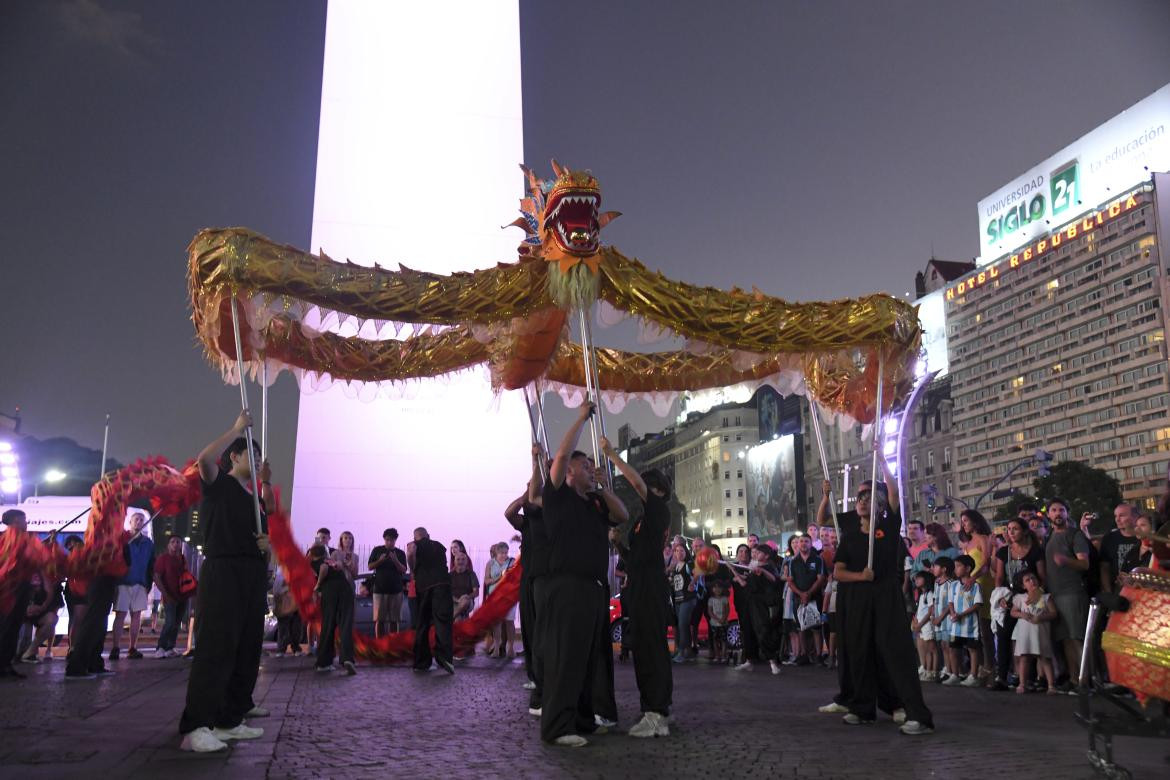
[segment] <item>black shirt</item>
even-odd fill
[[[416,593],[420,594],[424,591],[438,585],[450,583],[450,577],[447,566],[446,549],[442,544],[430,539],[425,539],[416,543],[415,550],[415,565],[413,573],[416,584]]]
[[[811,549],[807,561],[799,555],[794,555],[789,564],[790,576],[794,583],[796,588],[807,593],[813,586],[819,577],[825,574],[825,564],[819,553]]]
[[[391,560],[387,560],[374,570],[373,593],[391,595],[403,592],[403,582],[401,573]],[[405,552],[397,547],[391,549],[383,545],[379,545],[372,550],[369,560],[369,565],[389,552],[405,567],[407,562]]]
[[[257,544],[255,514],[252,494],[234,477],[221,468],[216,478],[212,483],[201,482],[203,498],[199,511],[200,523],[204,530],[204,553],[207,558],[247,557],[260,559],[264,557]],[[262,526],[267,532],[267,522],[263,512],[264,506],[261,498]]]
[[[1016,588],[1018,576],[1025,572],[1031,572],[1039,577],[1038,564],[1045,560],[1044,550],[1038,544],[1032,544],[1023,558],[1017,559],[1011,556],[1011,546],[1007,545],[995,552],[996,556],[1002,563],[1004,567],[1006,586],[1020,593],[1025,591]]]
[[[672,600],[676,605],[696,598],[696,593],[688,588],[692,580],[692,575],[688,565],[684,562],[680,564],[676,561],[667,576],[672,595]]]
[[[546,531],[543,513],[540,507],[526,502],[522,510],[521,539],[521,561],[523,577],[531,579],[548,573],[549,564],[550,546]]]
[[[665,498],[657,496],[652,490],[647,489],[647,495],[644,501],[644,513],[640,522],[631,529],[629,535],[629,553],[626,557],[628,567],[627,571],[650,568],[660,572],[662,565],[662,553],[665,542],[665,536],[670,524],[669,510]]]
[[[328,567],[325,577],[321,584],[321,591],[339,589],[344,590],[350,587],[347,576],[340,570],[332,567]],[[320,570],[325,564],[325,558],[309,561],[315,576],[320,576]]]
[[[550,482],[545,485],[543,492],[543,516],[550,545],[549,574],[575,574],[606,583],[608,576],[609,549],[608,532],[610,521],[607,505],[597,493],[589,493],[583,498],[565,481],[560,488],[554,488]]]
[[[1110,575],[1110,583],[1116,591],[1116,585],[1119,574],[1128,572],[1137,567],[1139,563],[1141,540],[1136,536],[1125,537],[1116,527],[1104,536],[1100,548],[1100,560],[1108,564]]]
[[[883,518],[879,516],[874,541],[874,581],[895,580],[900,584],[903,579],[908,552],[900,535],[901,518],[898,512],[889,509]],[[856,511],[839,516],[843,537],[836,551],[835,564],[844,564],[847,571],[860,572],[866,568],[869,545],[868,533],[862,533],[859,520],[847,527],[843,519],[850,514],[857,518]]]

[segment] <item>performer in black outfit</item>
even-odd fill
[[[607,484],[595,493],[595,471],[587,455],[573,449],[586,421],[595,409],[588,401],[558,448],[542,495],[545,526],[550,545],[549,573],[537,580],[536,599],[539,642],[544,662],[541,738],[546,742],[577,747],[588,743],[579,733],[596,731],[592,702],[596,653],[608,632],[606,584],[608,556],[608,528],[627,520],[626,509]]]
[[[917,668],[918,659],[911,635],[901,587],[907,551],[901,535],[901,522],[896,497],[889,494],[884,484],[876,485],[876,496],[871,483],[862,483],[858,492],[858,525],[854,528],[842,527],[843,537],[836,553],[834,575],[838,581],[838,612],[842,627],[842,654],[851,687],[845,723],[855,726],[875,721],[879,696],[904,708],[906,721],[899,727],[903,734],[920,735],[933,733],[933,718],[923,699]],[[867,567],[870,519],[869,500],[877,501],[877,525],[873,545],[873,569]]]
[[[206,534],[197,600],[197,631],[195,653],[188,683],[186,706],[180,722],[183,749],[204,752],[224,749],[226,740],[259,738],[264,730],[245,725],[244,716],[266,714],[253,704],[252,695],[259,669],[267,604],[267,555],[269,548],[266,532],[258,534],[251,487],[252,474],[245,432],[252,423],[249,413],[242,412],[231,429],[204,448],[197,460],[204,497],[198,514]],[[261,506],[273,504],[266,463],[262,463],[259,476],[263,483]],[[261,462],[259,447],[255,446],[255,460]]]
[[[414,530],[414,541],[408,545],[407,556],[412,575],[415,579],[418,605],[418,617],[415,622],[414,657],[414,670],[419,671],[428,671],[433,663],[429,637],[430,629],[433,623],[435,630],[435,648],[433,660],[449,674],[454,675],[452,635],[453,611],[450,577],[447,565],[446,549],[442,544],[430,539],[425,528],[419,527]]]
[[[521,533],[521,560],[522,573],[519,602],[522,640],[527,681],[524,687],[530,691],[529,713],[536,716],[541,715],[543,672],[536,626],[535,580],[547,572],[549,548],[541,508],[541,491],[545,477],[540,468],[540,446],[534,444],[532,450],[533,472],[524,495],[512,502],[505,512],[505,518]]]
[[[639,690],[642,719],[627,732],[634,737],[669,736],[667,718],[670,713],[673,689],[672,667],[666,631],[673,618],[670,602],[671,596],[663,570],[662,552],[670,527],[670,518],[667,504],[671,491],[670,481],[657,468],[640,474],[619,457],[608,440],[603,438],[601,444],[603,451],[643,500],[643,516],[628,533],[625,556],[627,581],[622,593],[623,615],[628,616],[636,680]]]

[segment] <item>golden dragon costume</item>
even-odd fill
[[[447,275],[353,265],[278,244],[244,228],[200,231],[189,246],[189,283],[195,329],[210,361],[232,379],[236,357],[229,310],[232,295],[242,303],[243,358],[255,369],[263,359],[274,372],[290,369],[299,379],[384,383],[438,376],[486,364],[496,391],[519,389],[538,379],[551,389],[574,394],[586,385],[580,345],[570,340],[569,313],[600,302],[659,330],[686,340],[686,349],[645,353],[602,348],[596,351],[600,396],[607,401],[655,397],[743,383],[793,388],[803,384],[825,408],[866,424],[874,419],[878,355],[884,357],[884,408],[894,408],[910,390],[920,345],[920,331],[914,307],[887,295],[814,303],[790,303],[755,290],[722,290],[671,280],[600,242],[600,232],[618,213],[600,211],[601,189],[593,174],[565,169],[553,161],[555,180],[543,181],[524,167],[529,195],[521,200],[521,217],[511,224],[526,230],[516,262],[485,270]],[[342,336],[333,323],[345,323],[355,335]],[[406,338],[383,338],[388,325],[397,337],[409,325]]]

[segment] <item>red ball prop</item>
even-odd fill
[[[707,547],[698,552],[695,558],[695,566],[696,570],[704,574],[713,574],[717,571],[719,564],[719,559],[716,552],[713,548]]]

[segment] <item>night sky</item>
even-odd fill
[[[559,3],[521,2],[526,162],[547,175],[549,157],[596,173],[608,208],[624,212],[603,238],[669,276],[724,287],[738,285],[797,300],[912,291],[913,276],[930,256],[969,260],[977,251],[976,202],[1021,172],[1170,81],[1170,2],[1012,1]],[[245,225],[291,245],[308,246],[311,218],[325,10],[324,2],[113,2],[109,0],[6,0],[0,7],[0,223],[2,243],[0,412],[21,408],[25,433],[42,438],[65,435],[100,448],[104,413],[112,413],[111,456],[123,461],[158,453],[183,462],[228,427],[238,408],[238,393],[204,363],[188,319],[184,248],[204,226]],[[292,473],[297,389],[286,375],[271,394],[271,442],[276,481],[287,483]],[[644,433],[664,425],[636,402],[627,418]],[[598,332],[606,343],[633,346],[630,328]],[[515,202],[502,202],[500,225],[512,220]]]

